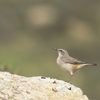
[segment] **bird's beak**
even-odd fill
[[[57,48],[52,48],[57,51],[59,50]]]

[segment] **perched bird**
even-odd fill
[[[57,63],[60,67],[62,70],[67,71],[71,74],[69,79],[68,82],[70,82],[71,77],[72,77],[74,72],[85,66],[92,65],[90,66],[94,66],[98,64],[85,63],[87,62],[80,61],[70,56],[69,55],[67,51],[63,49],[58,49],[54,48],[58,53]]]

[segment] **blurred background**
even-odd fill
[[[87,62],[97,63],[99,65],[97,66],[92,66],[86,67],[75,73],[71,80],[72,83],[76,86],[80,87],[83,91],[89,98],[91,100],[99,100],[100,98],[100,65],[99,67],[100,61],[100,0],[0,0],[0,71],[7,71],[14,74],[23,75],[28,77],[39,76],[44,76],[49,77],[56,78],[60,80],[68,80],[70,74],[67,72],[62,71],[56,64],[57,52],[53,50],[53,47],[58,48],[62,48],[67,50],[71,56],[80,60]]]

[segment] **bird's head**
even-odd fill
[[[62,49],[58,49],[54,48],[54,50],[56,50],[58,52],[59,56],[69,56],[68,52],[66,50]]]

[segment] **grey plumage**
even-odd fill
[[[91,65],[95,65],[94,66],[98,64],[93,64],[84,62],[76,59],[70,56],[69,55],[67,51],[63,49],[58,49],[54,48],[58,53],[57,63],[61,69],[65,70],[66,71],[70,72],[71,76],[70,75],[69,82],[74,72],[81,68],[85,66]]]
[[[61,58],[63,62],[73,64],[83,64],[92,65],[96,65],[98,64],[93,64],[86,62],[81,61],[69,56],[66,56]]]
[[[61,58],[63,62],[73,64],[84,64],[86,62],[80,61],[78,60],[69,56],[65,56],[67,57],[63,57]]]

